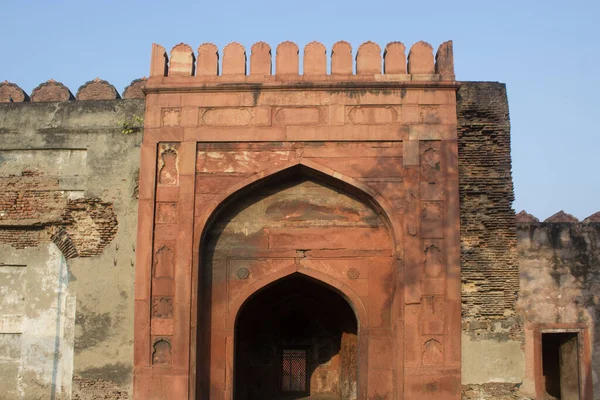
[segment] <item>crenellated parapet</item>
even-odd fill
[[[39,85],[32,91],[31,96],[31,102],[46,102],[63,101],[74,100],[75,98],[71,91],[63,84],[52,79],[51,79]]]
[[[20,102],[29,101],[29,96],[25,92],[25,91],[15,84],[7,81],[3,81],[5,82],[0,82],[0,103],[11,102]]]
[[[593,214],[587,217],[581,221],[574,216],[562,210],[547,218],[541,223],[539,219],[523,210],[517,214],[514,221],[518,224],[593,224],[600,223],[600,211]]]
[[[108,82],[97,78],[87,82],[79,88],[76,95],[67,87],[62,83],[51,79],[42,83],[33,89],[30,96],[21,88],[17,85],[8,81],[0,82],[0,103],[45,102],[58,102],[78,100],[84,101],[95,100],[138,99],[143,99],[145,96],[144,91],[148,79],[145,77],[133,80],[124,90],[121,96],[114,86]]]
[[[391,42],[382,49],[377,43],[366,42],[359,46],[355,53],[349,43],[342,41],[335,43],[329,51],[324,44],[315,41],[306,45],[302,51],[297,44],[286,40],[275,48],[275,55],[267,43],[259,42],[251,46],[249,56],[243,45],[233,41],[220,51],[214,44],[204,43],[194,52],[191,46],[181,43],[173,47],[169,54],[161,45],[153,44],[150,76],[151,82],[170,83],[214,82],[222,83],[303,82],[333,82],[337,81],[380,82],[455,82],[452,41],[440,44],[435,56],[432,45],[422,41],[411,46],[407,57],[405,44],[398,42]]]

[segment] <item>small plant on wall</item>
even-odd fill
[[[135,132],[139,132],[143,126],[144,121],[143,117],[133,114],[131,118],[127,120],[121,121],[118,122],[118,125],[122,128],[122,132],[125,136]]]

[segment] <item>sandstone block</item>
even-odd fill
[[[386,47],[384,54],[384,74],[407,74],[406,63],[405,47],[403,43],[399,42],[390,42]]]
[[[171,49],[170,62],[168,73],[169,76],[193,76],[195,71],[195,57],[192,49],[188,44],[180,43]]]
[[[223,51],[222,72],[223,75],[246,75],[246,53],[244,48],[240,43],[232,42],[225,47]]]
[[[361,45],[358,50],[356,60],[356,74],[381,74],[382,59],[381,58],[381,50],[379,46],[375,43],[371,42],[366,42]]]
[[[262,42],[258,42],[252,46],[252,51],[250,65],[250,75],[272,75],[272,67],[271,50],[270,46],[266,43]]]
[[[435,70],[434,66],[433,49],[431,45],[423,41],[421,41],[414,44],[411,48],[408,58],[408,73],[413,74],[433,74]]]
[[[218,63],[219,57],[218,50],[217,46],[211,43],[205,43],[200,45],[198,49],[197,76],[214,76],[218,75]]]
[[[348,42],[340,41],[335,43],[332,50],[331,68],[331,72],[333,75],[338,74],[353,74],[353,68],[352,47]]]
[[[276,64],[276,75],[296,74],[297,75],[299,71],[299,52],[298,47],[295,43],[287,41],[282,43],[277,47]]]

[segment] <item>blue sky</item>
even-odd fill
[[[3,32],[0,36],[0,80],[15,82],[28,92],[50,78],[63,82],[75,93],[80,85],[96,77],[108,80],[120,91],[132,80],[148,74],[151,43],[156,42],[169,49],[180,41],[195,47],[204,42],[212,42],[221,48],[231,41],[237,41],[249,48],[255,41],[266,41],[274,48],[280,41],[291,40],[302,46],[316,39],[330,48],[338,40],[348,40],[356,49],[363,41],[372,40],[382,45],[398,39],[408,46],[423,39],[435,47],[449,39],[454,41],[456,72],[458,80],[488,80],[506,82],[508,90],[512,128],[513,175],[516,193],[515,210],[525,209],[542,220],[562,209],[582,219],[600,209],[600,176],[597,161],[600,156],[600,131],[594,117],[600,112],[600,30],[595,19],[600,12],[600,2],[596,1],[440,1],[355,1],[351,0],[207,1],[104,0],[100,1],[15,0],[4,2],[1,11]]]

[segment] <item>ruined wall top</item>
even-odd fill
[[[173,47],[168,55],[164,47],[153,43],[149,86],[172,85],[184,84],[195,86],[197,82],[203,85],[214,83],[224,83],[339,82],[417,82],[442,85],[453,84],[455,80],[452,42],[448,41],[440,45],[435,56],[431,45],[423,41],[413,44],[407,56],[405,45],[400,42],[390,42],[383,50],[378,44],[371,42],[364,43],[357,49],[354,57],[352,47],[349,43],[342,41],[335,43],[329,53],[324,45],[318,42],[311,42],[304,47],[302,62],[298,45],[292,42],[286,41],[277,46],[275,52],[275,60],[273,64],[271,47],[267,43],[259,42],[251,46],[249,58],[245,47],[235,42],[229,44],[220,52],[215,44],[207,43],[200,45],[196,52],[189,45],[181,43]]]
[[[576,224],[581,222],[583,224],[600,223],[600,212],[597,212],[587,217],[583,221],[579,221],[576,217],[561,210],[544,220],[543,223],[569,223]],[[524,210],[523,210],[517,214],[515,219],[516,223],[521,224],[534,224],[541,223],[539,219],[531,214],[528,213]]]
[[[114,86],[108,82],[99,78],[87,82],[81,86],[79,88],[75,95],[63,84],[52,79],[42,83],[34,88],[30,96],[21,88],[17,84],[6,81],[0,83],[0,103],[48,102],[58,102],[78,100],[84,101],[95,100],[140,99],[144,98],[143,89],[146,87],[147,78],[134,79],[124,90],[122,96],[119,94]]]

